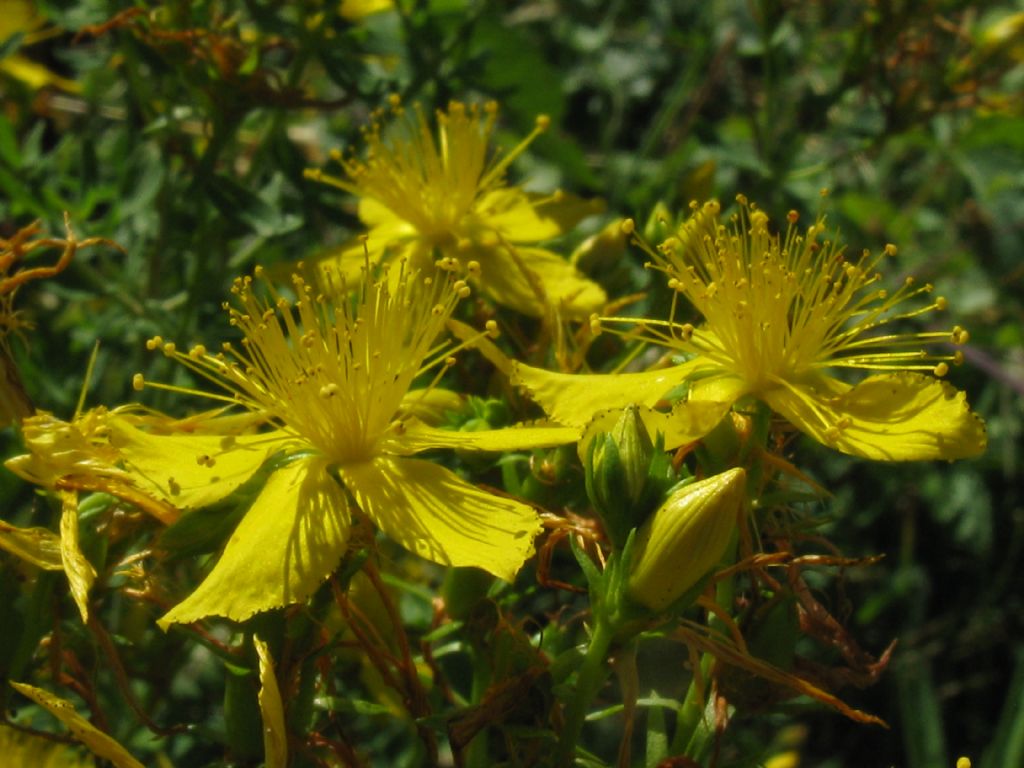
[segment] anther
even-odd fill
[[[155,350],[163,344],[163,340],[161,336],[157,335],[146,341],[145,344],[146,348],[151,351]]]
[[[632,234],[635,230],[635,221],[630,218],[626,218],[621,222],[620,227],[623,234],[628,235]]]
[[[501,335],[496,321],[492,319],[485,322],[485,329],[488,337],[492,339],[497,339]]]
[[[939,378],[945,377],[949,371],[949,365],[945,362],[941,362],[934,366],[932,373]]]
[[[319,391],[319,396],[326,399],[335,396],[339,390],[338,384],[331,382],[321,387]]]
[[[135,391],[142,391],[145,386],[145,382],[144,377],[142,373],[135,373],[132,379],[132,386]]]

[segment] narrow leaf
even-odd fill
[[[145,768],[142,764],[133,758],[120,744],[107,734],[97,729],[75,711],[71,703],[44,690],[27,684],[11,681],[12,687],[47,710],[67,726],[73,736],[81,742],[96,756],[108,760],[117,768]]]

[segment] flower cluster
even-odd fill
[[[175,386],[135,374],[132,386],[213,400],[218,408],[179,419],[137,405],[77,411],[68,422],[34,409],[13,370],[0,390],[0,421],[17,423],[26,451],[5,466],[58,501],[59,532],[0,523],[0,547],[39,569],[64,572],[83,623],[94,630],[98,586],[118,578],[162,610],[157,625],[196,625],[215,616],[237,623],[289,606],[306,605],[320,634],[277,670],[264,625],[290,641],[285,610],[246,625],[250,670],[258,673],[267,765],[287,763],[292,723],[277,673],[297,674],[347,631],[367,654],[363,662],[396,689],[416,726],[432,721],[402,623],[379,576],[396,550],[450,568],[435,614],[470,626],[483,593],[475,579],[514,581],[537,550],[538,583],[544,581],[558,542],[570,537],[590,601],[586,653],[573,653],[550,690],[565,698],[555,762],[571,765],[590,703],[603,686],[614,650],[626,689],[637,638],[653,628],[705,655],[676,718],[677,740],[699,739],[704,717],[720,705],[705,698],[703,675],[716,676],[716,696],[742,703],[748,675],[789,694],[806,694],[862,722],[880,722],[792,671],[800,633],[833,645],[851,665],[834,679],[877,678],[889,658],[869,659],[816,601],[802,576],[793,527],[765,523],[763,498],[792,502],[783,474],[809,482],[784,453],[794,430],[838,452],[877,461],[950,460],[979,456],[986,448],[985,425],[945,377],[962,361],[968,332],[959,326],[916,327],[947,310],[947,300],[909,278],[890,292],[880,272],[895,246],[849,255],[820,217],[807,227],[790,211],[781,227],[742,195],[728,218],[717,201],[695,204],[677,231],[656,246],[639,237],[631,220],[601,230],[576,251],[607,263],[631,238],[669,298],[647,318],[618,315],[635,297],[610,303],[605,288],[550,245],[601,207],[558,191],[540,195],[508,182],[508,167],[550,124],[545,117],[507,154],[491,149],[498,107],[454,103],[431,119],[394,98],[364,132],[365,151],[334,155],[342,174],[308,173],[356,198],[363,234],[310,262],[262,268],[235,280],[224,308],[237,339],[214,348],[151,337],[145,345],[183,366],[202,386]],[[628,347],[634,370],[568,374],[513,359],[499,343],[498,321],[518,315],[514,347],[530,351],[529,329],[540,324],[543,334],[573,332],[580,363],[597,335],[613,334]],[[0,243],[0,362],[11,367],[4,336],[20,326],[10,298],[25,281],[58,274],[86,241],[40,239],[30,227]],[[191,584],[167,575],[167,547],[220,516],[220,529],[187,554],[215,553]],[[23,685],[16,689],[84,733],[94,751],[126,766],[134,759],[45,690]],[[96,527],[113,543],[123,527],[144,531],[105,573],[89,555],[89,499],[99,499],[110,514]],[[459,363],[470,348],[497,365],[492,391],[526,393],[499,404],[449,389],[479,373]],[[487,465],[504,490],[467,479],[479,453],[534,452]],[[53,267],[22,268],[27,252],[57,245],[64,253]],[[341,13],[356,18],[391,6],[390,2],[342,3]],[[518,687],[490,684],[483,700],[497,711]],[[482,653],[474,660],[474,689],[486,682],[485,667],[503,665]],[[576,479],[571,502],[549,490]],[[528,415],[537,405],[545,418],[501,427]],[[473,732],[475,711],[451,728]],[[748,591],[741,601],[733,588],[741,573]],[[521,480],[514,463],[529,465],[530,476]],[[785,579],[768,574],[767,567],[786,567]],[[504,623],[499,596],[492,614]],[[851,564],[837,555],[824,564]]]

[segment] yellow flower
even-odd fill
[[[376,122],[364,132],[368,148],[365,159],[334,154],[345,175],[338,179],[314,170],[308,174],[359,197],[359,215],[369,232],[321,260],[353,281],[368,254],[373,263],[404,257],[415,268],[423,269],[433,262],[436,252],[466,272],[495,302],[533,316],[542,316],[547,305],[554,305],[568,317],[587,318],[607,301],[603,289],[554,252],[532,245],[564,234],[581,219],[597,210],[593,204],[559,192],[548,195],[533,194],[506,183],[505,173],[509,165],[548,125],[547,117],[539,117],[534,132],[503,156],[492,153],[489,147],[498,109],[492,101],[481,109],[453,101],[446,112],[438,110],[436,138],[420,108],[407,112],[395,97],[392,101],[393,119],[386,129]]]
[[[728,227],[720,223],[718,203],[704,204],[653,256],[676,295],[683,295],[705,319],[700,327],[668,320],[642,320],[635,335],[691,357],[681,365],[639,373],[569,376],[517,364],[512,381],[525,386],[556,422],[582,427],[597,411],[638,403],[653,406],[677,386],[687,383],[688,393],[663,420],[667,449],[696,440],[708,433],[738,400],[750,396],[763,402],[803,432],[838,451],[875,460],[953,459],[979,455],[986,446],[984,423],[967,406],[965,395],[939,379],[962,360],[962,353],[929,353],[928,345],[965,343],[969,334],[959,327],[939,332],[900,332],[893,326],[904,320],[945,308],[943,297],[913,309],[906,302],[931,291],[931,285],[916,287],[911,279],[892,294],[879,287],[878,262],[896,252],[890,245],[879,254],[847,259],[839,245],[823,238],[824,223],[821,218],[801,234],[792,212],[784,237],[770,233],[767,216],[740,197],[740,210]],[[854,385],[833,374],[836,369],[859,369],[877,372]],[[594,327],[628,318],[594,319]]]
[[[423,279],[403,267],[394,275],[363,281],[357,297],[333,301],[294,275],[294,301],[284,297],[265,277],[269,298],[257,296],[252,278],[239,279],[233,289],[239,307],[229,309],[231,321],[244,335],[240,349],[228,344],[220,355],[199,346],[185,354],[158,337],[148,342],[231,392],[227,400],[268,416],[273,432],[241,435],[150,433],[125,420],[111,419],[114,442],[132,470],[148,481],[159,495],[185,510],[211,504],[229,495],[264,467],[269,474],[211,573],[191,595],[161,619],[162,626],[216,615],[242,620],[257,612],[304,600],[335,569],[345,551],[357,510],[408,550],[441,564],[478,566],[510,580],[530,554],[541,523],[535,511],[525,503],[485,493],[445,468],[409,455],[433,448],[500,450],[558,444],[573,440],[573,431],[558,427],[526,427],[458,434],[428,426],[415,417],[415,402],[431,390],[409,390],[416,377],[452,364],[452,348],[435,343],[459,297],[468,295],[469,287],[446,273]],[[136,388],[148,385],[136,376]]]

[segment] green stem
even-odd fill
[[[566,710],[565,725],[559,742],[556,765],[569,767],[573,764],[576,747],[590,705],[607,678],[610,671],[607,662],[607,656],[613,640],[614,634],[607,622],[599,620],[594,629],[586,655],[577,675],[575,696],[569,701]]]
[[[710,730],[701,728],[706,708],[706,694],[714,657],[707,652],[701,656],[699,676],[695,673],[677,715],[677,725],[673,738],[669,754],[674,755],[682,754],[697,759],[704,750]],[[728,611],[733,605],[735,586],[734,577],[730,576],[716,583],[716,604]],[[725,624],[713,614],[708,619],[709,628],[714,631],[726,631]],[[727,558],[728,563],[734,561],[738,538],[737,531],[727,551],[733,554]],[[703,681],[704,685],[698,685],[698,680]]]
[[[473,675],[472,680],[471,703],[477,705],[481,703],[486,692],[491,678],[491,673],[485,657],[479,648],[475,647],[472,650],[473,662]],[[465,748],[463,755],[465,768],[487,768],[490,764],[489,759],[488,728],[482,728]]]

